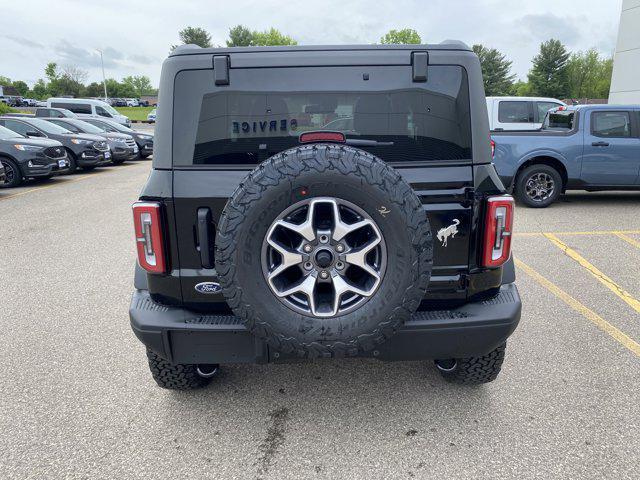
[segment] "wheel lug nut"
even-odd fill
[[[328,237],[325,235],[321,235],[320,238],[320,242],[322,243],[326,243],[328,241]]]
[[[336,268],[340,270],[342,270],[344,268],[344,264],[341,262],[337,262],[336,264]]]
[[[337,252],[342,253],[344,250],[344,246],[342,244],[338,244],[337,246],[336,244],[336,248],[335,246]]]
[[[327,271],[321,271],[320,273],[320,277],[324,279],[327,279],[329,275]]]
[[[309,244],[305,244],[303,248],[304,252],[308,253],[312,251],[312,246]]]
[[[304,264],[304,268],[307,270],[311,270],[313,267],[312,263],[311,262],[307,262]]]

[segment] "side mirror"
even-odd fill
[[[37,131],[27,131],[26,134],[29,137],[42,137],[44,136],[41,132]]]

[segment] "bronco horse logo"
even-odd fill
[[[447,247],[448,237],[455,238],[455,236],[458,232],[458,228],[457,228],[460,223],[459,219],[454,219],[453,224],[447,227],[441,228],[437,233],[437,239],[441,242],[443,247]]]

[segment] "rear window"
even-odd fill
[[[592,119],[591,133],[595,136],[604,137],[613,137],[622,138],[631,137],[630,116],[628,112],[593,112]]]
[[[563,111],[549,112],[545,118],[542,128],[544,130],[573,130],[574,126],[574,111],[567,111]]]
[[[195,102],[197,121],[183,119],[182,115],[193,116],[194,111],[182,97],[193,96],[196,85],[202,84],[191,77],[202,75],[196,72],[182,72],[177,76],[174,121],[174,165],[219,165],[256,164],[281,151],[298,145],[299,134],[308,131],[326,130],[343,132],[349,140],[366,140],[370,145],[360,147],[388,162],[408,162],[471,159],[471,135],[467,73],[458,66],[431,66],[427,83],[412,83],[411,66],[395,67],[324,67],[233,70],[229,87],[215,87],[209,76],[202,96]]]
[[[525,101],[500,101],[499,103],[498,118],[500,123],[531,123],[533,121],[529,107],[529,102]]]
[[[60,102],[51,102],[51,107],[56,108],[61,108],[66,109],[74,113],[79,114],[91,114],[92,112],[91,105],[89,104],[72,103]]]

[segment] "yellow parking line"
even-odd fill
[[[582,235],[586,236],[591,235],[608,235],[606,236],[621,234],[640,234],[640,230],[631,230],[619,231],[581,231],[551,232],[515,232],[514,236],[520,236],[524,237],[533,236],[542,236],[548,233],[555,235],[568,236],[578,236]]]
[[[0,196],[0,201],[6,200],[34,192],[51,188],[57,187],[63,185],[80,181],[90,178],[98,178],[105,175],[119,171],[123,169],[135,166],[137,164],[132,164],[130,165],[120,165],[115,169],[108,171],[104,171],[97,175],[98,171],[92,174],[87,174],[83,176],[79,176],[67,179],[46,185],[15,193],[4,196],[5,195]]]
[[[592,322],[600,329],[609,335],[640,358],[640,344],[635,341],[626,334],[601,317],[596,313],[572,297],[552,282],[543,276],[531,267],[516,258],[515,261],[516,266],[524,271],[532,278],[573,309]]]
[[[594,277],[640,314],[640,301],[634,298],[630,293],[625,290],[583,257],[577,252],[565,244],[556,236],[550,233],[546,233],[543,235],[547,238],[567,255],[573,259],[590,272]]]
[[[616,231],[614,234],[626,242],[640,249],[640,242],[624,234],[629,232]]]

